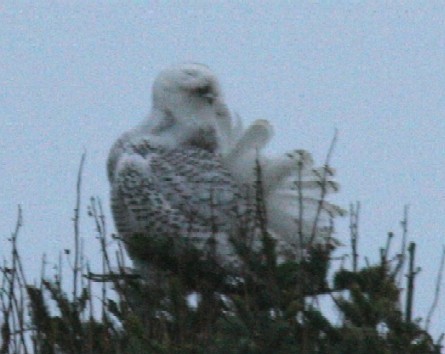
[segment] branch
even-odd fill
[[[74,239],[75,243],[74,258],[73,281],[73,300],[77,299],[78,289],[78,279],[80,268],[79,270],[80,250],[80,233],[79,228],[80,218],[81,190],[82,176],[84,164],[86,156],[86,151],[82,155],[78,171],[76,190],[76,203],[74,211],[74,220],[73,218],[74,226]]]
[[[406,310],[405,314],[406,318],[406,321],[410,323],[412,319],[413,296],[414,294],[414,280],[417,273],[417,270],[414,269],[415,255],[415,250],[416,244],[413,242],[411,242],[408,247],[409,259],[409,271],[407,277],[407,291]]]
[[[432,317],[437,307],[440,293],[442,280],[443,276],[443,272],[445,264],[445,246],[443,246],[440,264],[438,273],[436,281],[435,292],[433,302],[427,316],[425,327],[425,330],[428,331],[431,320]]]
[[[324,166],[323,171],[320,182],[321,192],[320,198],[318,204],[310,238],[309,245],[312,245],[316,236],[317,226],[325,200],[328,191],[327,184],[328,172],[332,170],[328,167],[337,141],[338,133],[337,129],[336,129],[327,154],[326,157]]]
[[[358,258],[357,245],[359,237],[358,226],[359,222],[360,206],[360,202],[356,202],[355,207],[352,203],[350,206],[350,234],[351,238],[352,258],[352,268],[353,272],[357,272],[358,266]]]

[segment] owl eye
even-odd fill
[[[196,89],[196,93],[197,93],[201,96],[205,96],[209,94],[210,92],[211,94],[211,89],[210,85],[206,85],[206,86],[199,87]]]

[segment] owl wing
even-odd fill
[[[228,170],[224,168],[216,155],[199,149],[187,148],[167,149],[150,145],[149,139],[143,139],[139,141],[120,144],[119,156],[115,157],[112,185],[112,210],[117,229],[123,238],[136,234],[156,235],[174,237],[191,237],[195,239],[206,239],[214,232],[230,232],[240,208],[241,195]]]

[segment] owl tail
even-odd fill
[[[270,232],[277,241],[279,252],[283,257],[295,259],[301,250],[310,244],[323,242],[333,235],[333,218],[344,214],[344,210],[327,200],[331,194],[338,191],[339,185],[333,180],[335,171],[329,167],[315,168],[312,156],[307,151],[297,150],[279,158],[269,158],[262,156],[261,151],[272,138],[272,128],[266,120],[257,120],[234,140],[223,157],[226,164],[233,175],[241,185],[252,185],[260,178],[267,214],[267,221]],[[260,177],[256,168],[258,162],[260,169]]]
[[[308,152],[299,150],[287,155],[278,165],[273,159],[264,165],[264,183],[266,192],[265,198],[268,226],[277,240],[281,255],[285,255],[293,259],[298,258],[300,250],[316,243],[330,242],[333,235],[333,219],[338,216],[343,215],[344,211],[336,205],[328,201],[329,197],[339,189],[338,184],[333,180],[334,172],[330,167],[320,168],[314,167],[312,158]],[[283,161],[287,161],[286,165]]]

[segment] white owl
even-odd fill
[[[112,147],[108,160],[108,175],[111,186],[111,201],[114,220],[118,231],[123,240],[128,243],[137,235],[147,238],[148,242],[156,237],[187,240],[195,247],[203,249],[212,241],[218,261],[222,264],[237,264],[238,260],[229,238],[236,236],[240,228],[249,225],[255,228],[255,211],[258,207],[257,202],[259,172],[255,167],[259,164],[261,173],[261,196],[265,206],[268,230],[276,242],[280,259],[298,259],[300,252],[308,242],[320,242],[332,233],[331,219],[341,213],[341,209],[325,200],[326,194],[338,189],[332,180],[332,171],[328,168],[314,169],[312,160],[308,152],[298,151],[280,158],[266,158],[261,152],[272,137],[272,128],[266,120],[258,120],[244,130],[239,118],[234,119],[226,106],[217,78],[205,65],[191,63],[175,66],[161,72],[153,84],[152,112],[140,125],[122,135]],[[129,254],[133,259],[136,269],[142,273],[147,266],[147,259],[140,259],[139,254],[129,247]]]

